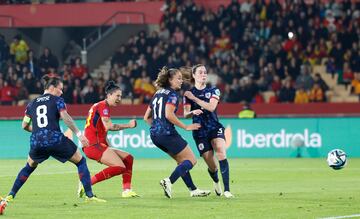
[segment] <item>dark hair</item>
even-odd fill
[[[183,76],[183,80],[187,83],[191,84],[195,84],[195,80],[193,76],[191,75],[195,74],[195,73],[197,69],[198,68],[202,66],[206,66],[202,64],[197,64],[191,67],[181,67],[180,70]]]
[[[179,69],[173,68],[168,69],[165,65],[160,71],[158,74],[156,81],[155,80],[155,85],[158,89],[170,87],[169,79],[171,79],[176,73],[180,71]]]
[[[105,88],[105,92],[106,94],[110,94],[117,90],[121,90],[121,88],[116,84],[115,83],[115,82],[111,80],[112,81],[108,81],[106,84]]]
[[[61,80],[60,78],[56,76],[50,75],[46,74],[48,75],[44,75],[41,79],[41,82],[45,90],[49,88],[52,84],[55,87],[59,85],[59,84],[63,82]]]

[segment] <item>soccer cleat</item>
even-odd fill
[[[232,192],[226,191],[225,190],[224,195],[226,198],[234,198],[234,195],[232,194],[230,193]]]
[[[221,196],[222,194],[222,190],[221,186],[219,182],[215,183],[217,182],[214,182],[214,191],[217,196]]]
[[[88,203],[104,203],[108,201],[95,197],[97,196],[95,196],[91,197],[85,196],[85,202]]]
[[[85,190],[81,181],[79,181],[77,194],[79,198],[83,198],[85,194]]]
[[[195,190],[190,191],[190,196],[193,197],[204,197],[208,196],[211,192],[208,190],[195,189]]]
[[[5,211],[6,206],[7,208],[8,203],[12,201],[15,198],[11,195],[9,195],[6,197],[1,199],[0,202],[0,215],[3,215]]]
[[[129,198],[136,197],[140,197],[138,194],[130,189],[127,189],[123,191],[122,194],[122,198]]]
[[[7,207],[7,202],[3,200],[1,200],[0,205],[0,215],[3,215],[5,211],[6,205]]]
[[[164,191],[165,196],[169,198],[172,198],[172,194],[170,193],[172,193],[171,189],[172,185],[169,178],[166,178],[160,181],[160,185],[161,185]]]

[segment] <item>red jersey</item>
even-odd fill
[[[89,141],[90,145],[93,145],[99,143],[103,143],[107,145],[106,136],[107,136],[107,132],[105,128],[101,119],[103,117],[110,117],[110,109],[108,104],[104,100],[95,104],[90,108],[87,119],[86,118],[85,132],[84,134]]]

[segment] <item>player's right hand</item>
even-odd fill
[[[202,127],[201,126],[199,123],[192,123],[194,124],[187,125],[185,129],[186,130],[188,131],[197,130]]]
[[[83,147],[85,147],[89,146],[89,142],[87,138],[83,135],[82,134],[79,138],[80,142],[82,143]]]

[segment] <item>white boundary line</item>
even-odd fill
[[[360,214],[354,214],[352,215],[338,216],[333,217],[319,218],[320,219],[337,219],[348,218],[352,218],[359,217],[360,219]]]

